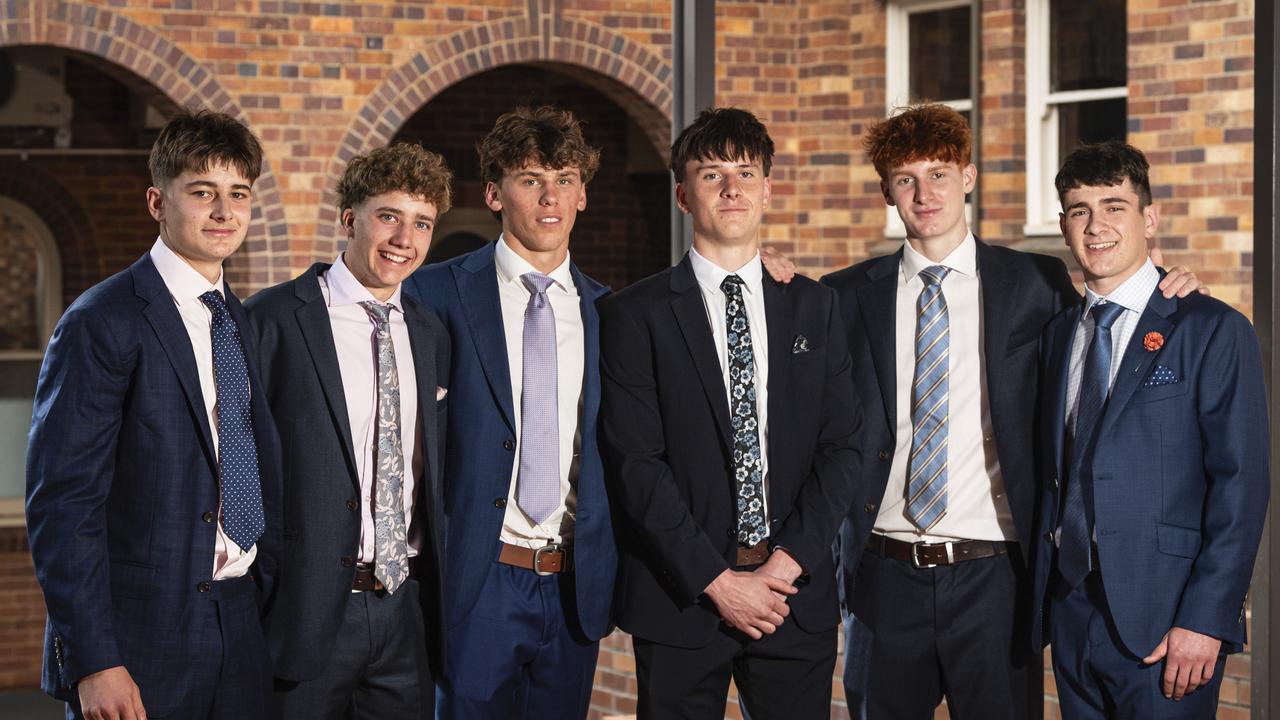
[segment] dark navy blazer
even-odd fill
[[[469,254],[419,270],[404,283],[405,291],[424,302],[441,318],[452,340],[452,360],[448,383],[447,449],[444,474],[449,562],[445,584],[450,628],[463,620],[475,605],[490,566],[498,559],[500,535],[513,465],[517,458],[512,391],[494,255],[495,245],[491,243]],[[611,632],[610,605],[618,560],[597,439],[597,417],[600,404],[599,323],[595,302],[609,290],[583,274],[571,263],[570,271],[579,294],[585,349],[577,507],[573,539],[577,602],[580,623],[587,637],[597,640]]]
[[[1177,626],[1221,639],[1226,651],[1238,651],[1245,641],[1244,604],[1264,520],[1269,492],[1267,406],[1258,340],[1245,317],[1220,301],[1198,294],[1168,300],[1155,290],[1125,351],[1085,465],[1092,491],[1098,558],[1109,610],[1125,647],[1138,658],[1148,655],[1171,627]],[[1042,348],[1046,395],[1040,423],[1044,453],[1041,475],[1046,491],[1041,508],[1036,561],[1036,611],[1043,612],[1054,547],[1053,538],[1064,467],[1064,422],[1070,349],[1083,306],[1078,304],[1066,309],[1046,327]],[[1149,351],[1143,340],[1152,331],[1163,336],[1163,346]],[[1036,621],[1036,650],[1048,641],[1049,633]]]
[[[130,267],[84,292],[62,316],[46,353],[37,385],[27,463],[27,515],[31,552],[48,611],[42,689],[60,699],[71,700],[81,677],[123,664],[138,685],[149,715],[165,716],[191,686],[204,684],[194,677],[193,655],[205,645],[188,630],[211,608],[207,584],[212,578],[218,497],[216,458],[193,350],[186,329],[169,292],[148,253]],[[240,302],[226,289],[228,310],[240,329],[252,391],[252,406],[267,529],[260,539],[254,573],[264,596],[270,592],[280,545],[279,443],[262,388],[253,338]]]
[[[257,340],[266,395],[276,418],[284,448],[283,554],[281,580],[266,614],[266,634],[276,676],[293,682],[317,678],[331,656],[351,591],[359,545],[361,524],[359,479],[344,391],[328,308],[317,279],[330,265],[318,262],[299,277],[258,293],[245,304]],[[436,316],[410,297],[401,299],[411,348],[397,348],[397,352],[412,352],[418,392],[417,400],[424,444],[423,476],[416,479],[415,523],[424,531],[416,567],[431,667],[443,668],[444,634],[441,595],[443,528],[441,485],[442,402],[436,400],[436,389],[448,368],[449,340]]]

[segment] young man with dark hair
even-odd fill
[[[829,710],[839,614],[831,545],[861,469],[856,437],[860,414],[851,383],[847,347],[834,293],[803,277],[785,286],[764,274],[759,253],[761,220],[771,197],[769,173],[774,147],[764,126],[747,111],[725,108],[706,111],[678,137],[671,151],[677,205],[693,218],[694,245],[682,262],[602,301],[603,430],[609,447],[611,488],[619,519],[619,574],[615,613],[620,627],[634,635],[640,718],[722,718],[731,676],[753,718],[826,717]]]
[[[1062,261],[982,243],[970,232],[965,216],[965,198],[977,181],[977,169],[971,162],[972,137],[964,117],[946,106],[931,104],[912,107],[872,126],[863,143],[879,174],[886,203],[896,209],[908,236],[900,252],[868,260],[822,279],[838,292],[853,362],[855,391],[865,406],[868,468],[841,532],[842,573],[851,630],[847,657],[864,657],[867,678],[848,678],[847,698],[865,700],[868,717],[929,718],[944,696],[953,718],[1039,718],[1043,703],[1041,659],[1027,650],[1031,619],[1030,550],[1035,530],[1034,505],[1038,491],[1033,452],[1033,427],[1039,378],[1036,353],[1041,329],[1054,314],[1078,298]],[[1167,293],[1188,292],[1195,278],[1169,276],[1162,285]]]
[[[200,112],[175,116],[161,131],[149,157],[153,184],[146,192],[148,209],[159,225],[159,239],[135,264],[84,292],[62,316],[47,350],[37,387],[27,464],[27,519],[32,556],[48,609],[43,689],[66,703],[68,717],[136,719],[146,717],[269,718],[270,667],[259,618],[259,600],[271,593],[280,541],[279,443],[263,391],[254,344],[241,306],[223,280],[223,263],[243,242],[251,220],[252,186],[261,169],[262,149],[253,134],[237,120],[221,113]]]
[[[443,474],[449,559],[445,576],[448,656],[438,697],[440,718],[544,719],[586,718],[600,639],[611,631],[609,611],[617,558],[596,435],[596,412],[599,402],[596,299],[607,291],[571,263],[568,244],[577,213],[586,208],[586,188],[598,165],[598,151],[586,142],[577,119],[565,110],[520,108],[501,116],[478,147],[488,207],[501,219],[502,233],[496,242],[459,258],[423,269],[406,282],[406,291],[436,311],[453,341],[452,367],[440,384],[448,388],[448,453]]]
[[[452,176],[441,157],[413,144],[395,144],[352,159],[339,183],[340,221],[348,242],[333,263],[317,263],[297,278],[258,293],[245,304],[258,341],[266,393],[285,443],[284,551],[280,581],[264,622],[274,665],[278,717],[301,720],[317,718],[431,718],[444,649],[442,602],[443,532],[441,386],[448,369],[449,339],[435,314],[402,292],[402,282],[424,263],[438,218],[450,208]]]
[[[1214,717],[1226,654],[1240,651],[1245,641],[1245,599],[1264,522],[1269,491],[1268,422],[1262,363],[1257,339],[1246,317],[1222,302],[1200,295],[1169,299],[1156,290],[1162,275],[1146,256],[1159,224],[1159,207],[1151,203],[1147,159],[1133,146],[1113,142],[1079,148],[1067,157],[1055,181],[1061,202],[1060,228],[1085,277],[1086,299],[1069,306],[1048,324],[1040,344],[1044,377],[1041,432],[1043,490],[1036,558],[1034,643],[1037,654],[1050,640],[1063,718]]]

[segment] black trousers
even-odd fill
[[[871,651],[866,703],[867,717],[876,720],[930,720],[944,695],[953,720],[1021,720],[1041,718],[1043,711],[1043,660],[1029,651],[1030,583],[1015,545],[1009,554],[931,568],[917,568],[910,562],[865,553],[861,559],[854,594],[854,612],[871,630]]]
[[[435,688],[424,639],[424,622],[419,597],[418,580],[409,579],[393,595],[379,590],[351,593],[332,654],[319,677],[301,682],[276,681],[275,696],[279,717],[288,720],[381,720],[389,718],[431,720],[434,716]]]
[[[721,720],[725,717],[726,701],[730,677],[736,682],[742,705],[752,720],[810,720],[829,717],[833,674],[836,656],[837,627],[809,634],[789,617],[775,633],[755,642],[741,633],[721,625],[708,645],[697,649],[678,648],[633,637],[638,681],[638,716],[640,720]]]

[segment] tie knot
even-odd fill
[[[921,270],[919,274],[923,281],[928,285],[940,285],[952,269],[941,265],[934,265]]]
[[[521,279],[525,286],[531,293],[538,294],[544,293],[554,281],[550,276],[537,272],[529,272],[521,275]]]
[[[213,289],[200,295],[198,299],[207,306],[212,313],[216,316],[227,312],[227,308],[225,300],[221,294]]]
[[[363,301],[359,303],[366,311],[372,321],[379,325],[384,325],[389,323],[391,306],[378,303],[371,301]]]
[[[1109,329],[1122,313],[1124,309],[1121,305],[1109,302],[1098,302],[1090,311],[1094,319],[1095,327],[1105,329]]]
[[[724,278],[720,286],[721,290],[728,296],[736,296],[740,295],[742,287],[744,283],[742,279],[735,274],[730,274]]]

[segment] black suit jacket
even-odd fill
[[[277,677],[298,682],[317,677],[330,657],[354,579],[354,559],[358,557],[361,520],[359,482],[345,397],[327,306],[317,279],[330,265],[318,262],[298,278],[259,292],[244,304],[256,336],[268,400],[277,422],[284,449],[284,485],[282,578],[266,611],[265,630]],[[436,316],[406,294],[401,295],[412,348],[396,348],[413,354],[424,443],[423,477],[417,478],[415,514],[424,534],[418,562],[420,598],[432,668],[443,668],[444,632],[441,596],[444,558],[441,474],[444,403],[436,401],[436,389],[448,372],[450,341]]]
[[[976,260],[982,304],[981,322],[989,406],[1003,480],[1021,548],[1030,548],[1038,488],[1036,484],[1033,429],[1039,393],[1038,351],[1040,334],[1047,322],[1063,307],[1079,298],[1061,259],[1018,251],[976,242]],[[896,445],[896,424],[895,301],[902,249],[893,254],[874,258],[827,276],[821,281],[837,291],[848,338],[857,394],[865,410],[864,450],[868,456],[867,469],[840,536],[845,602],[852,606],[856,568],[881,506]]]
[[[736,562],[736,504],[731,455],[732,441],[727,396],[701,293],[687,256],[681,263],[601,301],[603,380],[603,427],[611,470],[608,477],[618,517],[620,553],[614,613],[619,626],[636,636],[668,645],[695,648],[707,644],[720,619],[702,592],[710,582]],[[789,600],[792,621],[808,631],[829,630],[839,622],[831,544],[853,491],[861,462],[856,438],[861,416],[851,383],[847,347],[834,294],[802,276],[785,286],[766,277],[763,284],[768,339],[769,457],[768,499],[771,547],[784,547],[806,570],[799,592]]]

